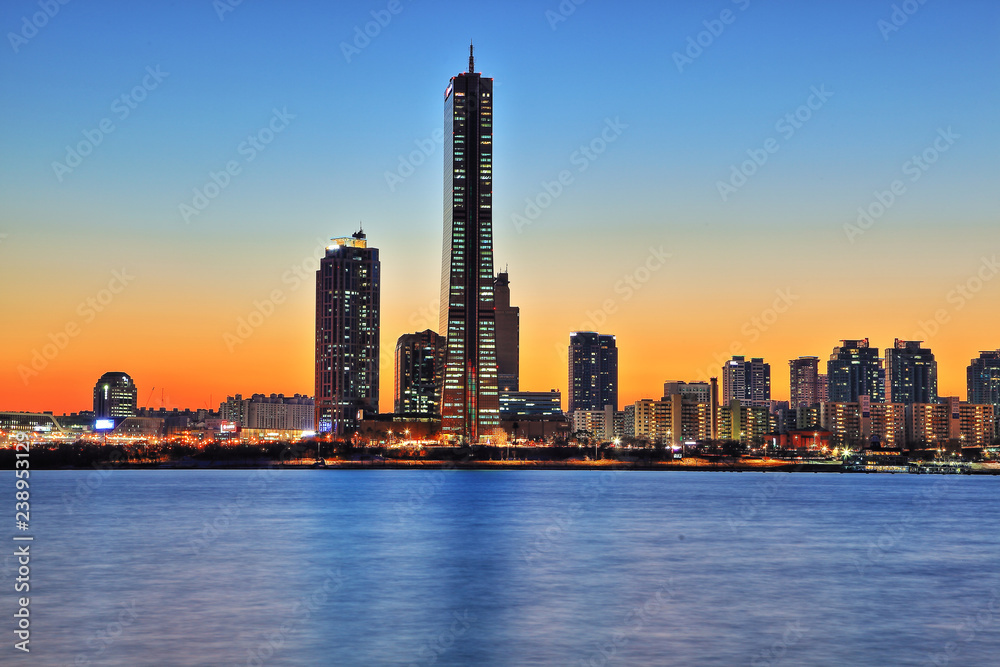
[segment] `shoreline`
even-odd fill
[[[980,467],[963,469],[961,473],[913,473],[906,471],[852,470],[838,462],[794,462],[779,460],[754,460],[750,462],[714,462],[689,459],[690,463],[678,462],[635,462],[608,460],[590,461],[544,461],[522,460],[471,461],[419,460],[354,461],[328,460],[323,466],[309,460],[299,463],[279,463],[271,461],[180,461],[164,463],[136,464],[103,462],[85,466],[39,467],[34,469],[79,471],[116,469],[123,470],[243,470],[266,469],[299,470],[545,470],[588,471],[602,470],[675,472],[680,471],[707,472],[818,473],[904,475],[921,474],[1000,475],[1000,467]]]

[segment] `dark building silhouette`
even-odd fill
[[[137,397],[137,388],[129,375],[122,372],[107,372],[100,377],[93,390],[93,406],[95,418],[105,419],[130,417],[136,415]]]
[[[397,342],[395,353],[394,411],[397,415],[422,418],[441,418],[441,400],[444,370],[444,358],[445,338],[430,329],[421,332],[401,335]]]
[[[444,237],[443,242],[440,321],[439,332],[446,337],[445,373],[442,412],[442,431],[446,436],[471,442],[486,440],[500,434],[494,291],[492,218],[492,138],[493,80],[476,73],[470,45],[469,71],[452,77],[445,93]]]
[[[569,371],[569,403],[567,412],[571,413],[576,410],[602,410],[608,405],[612,405],[618,411],[618,356],[615,335],[604,335],[594,332],[572,332],[570,336],[568,361]]]
[[[316,310],[315,429],[321,433],[331,432],[338,437],[355,429],[363,416],[378,413],[379,393],[380,271],[379,250],[368,246],[365,234],[360,231],[350,237],[334,239],[321,260],[316,277]]]
[[[494,282],[494,288],[496,327],[496,342],[498,373],[498,386],[501,391],[510,391],[515,392],[519,390],[519,308],[510,305],[509,275],[506,271],[498,274]]]
[[[894,347],[885,349],[885,402],[890,403],[899,403],[908,405],[914,403],[934,404],[938,402],[937,377],[937,363],[931,349],[921,347],[921,341],[906,341],[895,338]]]

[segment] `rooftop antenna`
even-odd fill
[[[469,74],[474,73],[474,65],[473,44],[471,40],[470,41],[469,69],[468,70]]]

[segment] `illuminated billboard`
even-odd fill
[[[114,419],[98,419],[95,421],[94,430],[112,430],[115,428]]]

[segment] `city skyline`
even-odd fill
[[[385,267],[381,373],[390,378],[393,345],[399,335],[435,326],[440,219],[440,81],[460,69],[471,32],[498,85],[495,227],[498,265],[510,265],[512,301],[520,307],[522,390],[566,389],[565,336],[573,330],[608,331],[619,340],[621,404],[656,395],[665,378],[706,379],[734,354],[781,363],[800,355],[827,356],[835,340],[866,335],[882,350],[897,339],[924,340],[939,362],[938,395],[964,397],[968,360],[998,347],[996,200],[990,195],[997,143],[995,53],[988,36],[999,15],[992,5],[924,6],[895,32],[878,29],[890,7],[795,8],[731,5],[736,19],[686,64],[673,58],[719,19],[719,7],[705,3],[670,10],[643,6],[645,19],[589,4],[553,25],[540,7],[492,10],[480,30],[448,16],[448,9],[405,9],[356,55],[338,48],[372,17],[360,6],[323,10],[315,28],[277,17],[274,31],[330,32],[324,70],[335,84],[326,90],[315,66],[301,67],[273,47],[253,57],[241,40],[263,30],[263,15],[246,5],[218,18],[213,10],[173,9],[153,32],[137,11],[97,4],[90,14],[67,4],[38,34],[0,58],[16,95],[2,112],[10,136],[1,189],[8,206],[0,216],[0,249],[8,310],[31,315],[4,320],[3,408],[72,412],[88,407],[79,390],[109,368],[123,368],[144,387],[167,387],[167,406],[201,407],[235,391],[309,392],[313,363],[311,275],[319,248],[361,219],[378,239]],[[207,63],[168,44],[182,28],[232,47],[233,57]],[[114,44],[93,45],[84,37],[95,21],[112,21],[128,36],[128,59],[119,59]],[[566,104],[556,109],[533,102],[540,66],[561,64],[552,93]],[[757,157],[771,136],[779,147],[722,201],[718,183],[740,182],[730,168]],[[784,39],[762,50],[770,21],[795,33],[820,22],[825,26],[810,43]],[[580,45],[610,27],[622,29],[615,54],[590,53]],[[390,99],[367,89],[371,78],[391,65],[402,84]],[[89,136],[102,138],[71,172],[52,167]],[[634,63],[653,63],[659,86],[636,103],[629,86],[650,73]],[[37,5],[11,3],[0,18],[14,32]],[[847,42],[857,47],[844,64],[822,60],[823,48]],[[727,276],[748,251],[760,253],[757,264],[734,281]],[[439,22],[454,37],[428,48],[426,32]],[[526,28],[537,44],[522,53],[508,46]],[[773,399],[788,399],[785,382],[774,382]],[[215,195],[199,211],[196,191]],[[74,47],[82,56],[69,62],[59,56]],[[391,396],[381,391],[381,410],[391,411]],[[322,159],[316,149],[352,160]],[[341,106],[333,88],[352,96]],[[924,54],[926,43],[950,45]],[[616,243],[596,243],[612,231]],[[806,65],[788,65],[792,53]],[[173,119],[181,111],[190,129]]]

